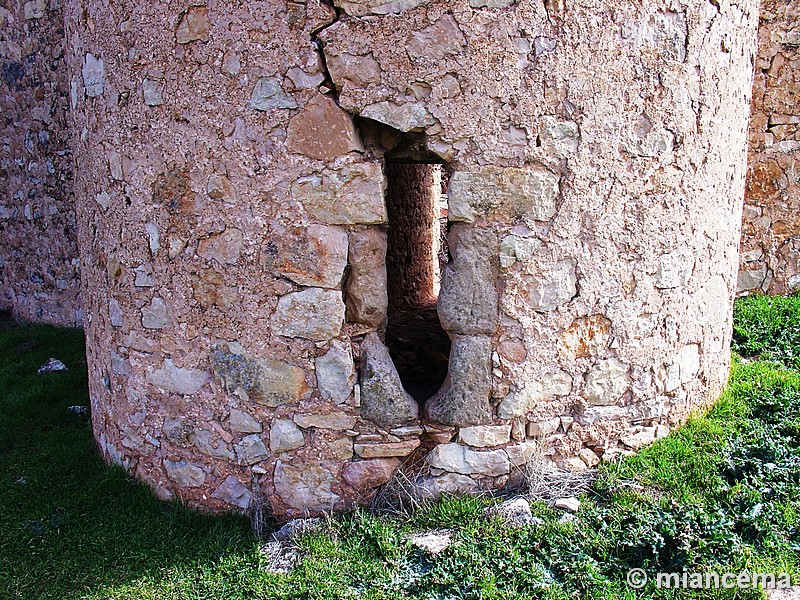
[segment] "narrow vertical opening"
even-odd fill
[[[440,164],[412,162],[386,161],[387,188],[388,231],[387,266],[389,300],[386,344],[405,388],[420,404],[437,392],[446,378],[451,340],[439,322],[436,305],[440,286],[442,269],[448,260],[446,242],[446,198],[443,193],[443,181],[446,176]]]

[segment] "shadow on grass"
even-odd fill
[[[245,519],[238,517],[208,517],[174,504],[160,503],[146,487],[130,480],[121,468],[107,469],[94,444],[88,414],[81,414],[67,407],[89,405],[84,344],[82,331],[31,325],[18,325],[6,319],[0,323],[0,490],[0,598],[41,598],[112,597],[101,592],[130,583],[159,579],[167,571],[190,573],[194,567],[208,567],[233,554],[255,559],[256,545]],[[67,364],[69,371],[37,374],[37,369],[52,356]]]

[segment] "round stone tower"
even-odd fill
[[[212,511],[266,507],[283,518],[364,504],[401,467],[423,495],[503,487],[533,455],[570,469],[590,468],[602,457],[638,449],[716,398],[727,379],[732,298],[736,279],[757,2],[549,0],[403,0],[195,1],[146,3],[65,0],[77,197],[93,423],[101,452],[167,497]]]

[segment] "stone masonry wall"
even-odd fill
[[[69,132],[66,125],[69,97],[69,86],[63,58],[64,42],[62,12],[59,0],[5,0],[0,6],[0,155],[0,309],[11,311],[16,317],[59,325],[79,326],[82,320],[76,223],[72,185],[72,162],[68,144]]]
[[[727,379],[731,306],[735,286],[756,2],[623,1],[393,0],[282,1],[129,3],[116,0],[65,0],[81,257],[93,422],[104,457],[125,466],[161,494],[210,510],[247,510],[262,504],[281,517],[340,510],[365,501],[406,461],[421,495],[503,486],[534,453],[572,470],[594,465],[601,457],[638,449],[716,397]],[[449,164],[450,262],[443,273],[437,311],[452,341],[449,375],[441,391],[420,406],[404,391],[381,337],[387,309],[385,156],[407,133],[422,138],[427,151]]]
[[[751,122],[749,132],[749,160],[741,245],[741,267],[738,290],[743,293],[757,291],[773,294],[784,294],[800,289],[800,3],[796,0],[764,0],[761,6],[758,51],[755,72]]]

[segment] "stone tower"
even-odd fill
[[[502,487],[533,454],[574,470],[653,440],[719,395],[727,378],[731,306],[736,280],[757,10],[756,1],[455,0],[217,1],[134,3],[115,0],[64,0],[77,208],[95,437],[107,459],[124,465],[159,493],[208,510],[244,510],[258,502],[283,517],[339,510],[366,501],[399,467],[416,476],[420,494]]]

